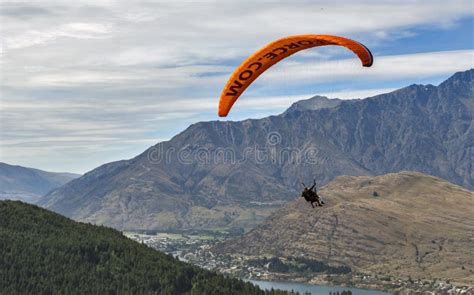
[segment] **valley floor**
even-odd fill
[[[441,280],[429,280],[421,278],[397,278],[380,274],[362,273],[335,273],[331,274],[318,272],[295,272],[291,271],[279,272],[272,270],[269,263],[265,265],[256,265],[255,261],[261,257],[230,256],[226,255],[216,255],[210,250],[212,246],[229,237],[225,232],[210,232],[200,233],[196,232],[184,233],[154,233],[124,232],[126,236],[134,240],[145,244],[157,250],[170,254],[182,260],[206,269],[213,270],[235,277],[246,279],[297,282],[318,285],[329,285],[386,291],[396,294],[474,294],[474,286]],[[285,264],[285,259],[274,259],[278,262]]]

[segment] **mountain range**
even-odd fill
[[[416,172],[400,172],[377,176],[340,176],[325,186],[320,192],[325,202],[325,206],[314,209],[302,198],[291,202],[272,214],[269,218],[242,237],[225,241],[211,250],[215,253],[244,257],[277,257],[281,258],[298,257],[320,261],[330,265],[351,267],[353,273],[375,274],[407,279],[408,277],[423,279],[443,278],[455,282],[472,284],[474,280],[474,200],[474,192],[435,177]]]
[[[41,197],[50,191],[65,184],[71,180],[80,176],[79,174],[67,173],[61,173],[49,172],[37,169],[7,164],[0,162],[0,200],[8,199],[15,200],[20,200],[31,203],[38,201]]]
[[[474,86],[474,69],[455,74],[439,85],[413,85],[388,93],[360,100],[334,100],[318,97],[296,103],[281,115],[241,121],[220,121],[200,122],[192,125],[169,141],[161,142],[132,159],[105,164],[47,194],[38,204],[74,219],[111,226],[120,229],[185,229],[236,228],[251,229],[277,208],[298,196],[301,189],[301,182],[311,182],[314,177],[321,186],[341,175],[378,175],[406,170],[417,171],[440,177],[467,188],[474,188]]]

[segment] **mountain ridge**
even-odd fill
[[[73,179],[80,177],[80,175],[78,174],[63,172],[50,172],[34,168],[25,167],[17,165],[12,165],[0,162],[0,186],[1,190],[0,195],[0,200],[5,199],[16,199],[33,203],[40,199],[45,194],[52,190],[61,186]]]
[[[339,101],[336,105],[310,110],[298,107],[277,116],[239,121],[212,121],[195,123],[168,141],[159,143],[132,159],[103,165],[67,185],[55,190],[39,201],[41,205],[76,219],[127,229],[217,228],[228,227],[251,228],[278,206],[296,197],[299,193],[301,182],[316,179],[322,185],[340,175],[375,175],[404,170],[414,170],[438,176],[470,188],[474,187],[473,157],[474,120],[473,69],[462,73],[457,73],[438,86],[426,85],[412,85],[389,93],[354,101]],[[254,206],[255,201],[270,206]]]

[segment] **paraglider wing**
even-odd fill
[[[363,66],[370,67],[373,62],[373,57],[369,50],[362,44],[346,38],[329,35],[298,35],[282,38],[274,41],[257,51],[244,61],[234,72],[229,79],[222,92],[219,103],[218,115],[222,117],[226,116],[238,98],[245,90],[256,78],[273,65],[285,58],[299,51],[313,47],[331,45],[337,45],[346,47],[355,53],[361,61]]]

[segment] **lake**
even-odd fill
[[[379,291],[363,289],[354,288],[346,287],[328,286],[318,285],[313,285],[301,283],[286,282],[266,281],[248,280],[263,289],[272,289],[270,288],[285,290],[290,291],[292,290],[301,294],[305,292],[309,292],[313,295],[329,295],[329,292],[334,292],[348,290],[352,291],[352,295],[386,295],[391,293]]]

